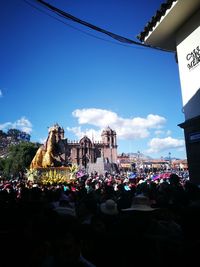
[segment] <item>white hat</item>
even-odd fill
[[[109,215],[114,215],[118,214],[118,210],[117,205],[115,201],[111,199],[106,200],[104,203],[103,202],[100,206],[100,209],[102,213]]]
[[[130,208],[122,209],[122,211],[129,211],[133,210],[140,211],[152,211],[158,208],[152,208],[151,205],[150,201],[148,197],[142,194],[140,194],[134,197]]]

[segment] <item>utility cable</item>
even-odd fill
[[[169,50],[168,50],[157,47],[150,45],[144,44],[119,35],[106,30],[87,22],[80,19],[55,7],[48,3],[42,0],[35,0],[44,6],[58,15],[62,17],[73,21],[90,28],[94,30],[102,33],[107,35],[116,40],[120,42],[128,44],[132,44],[143,47],[159,50],[166,52],[174,52]]]
[[[99,37],[93,34],[87,32],[69,24],[62,20],[57,17],[54,16],[50,14],[42,9],[37,7],[28,1],[27,0],[23,0],[24,2],[33,8],[50,17],[64,24],[69,27],[71,27],[71,28],[87,35],[94,38],[107,42],[117,45],[123,46],[125,47],[134,48],[132,47],[134,46],[127,45],[124,43],[115,42],[107,39],[101,38],[103,37]],[[134,47],[135,48],[140,49],[144,49],[144,47]]]

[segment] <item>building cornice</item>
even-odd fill
[[[169,0],[165,3],[161,4],[160,8],[156,12],[156,13],[150,20],[146,25],[143,30],[137,37],[140,41],[146,44],[164,49],[171,51],[176,51],[176,33],[180,28],[200,7],[200,0]]]

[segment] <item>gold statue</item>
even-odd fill
[[[49,128],[49,132],[48,137],[44,145],[41,146],[36,153],[36,154],[33,159],[30,166],[30,169],[41,168],[53,167],[55,166],[56,158],[54,154],[55,146],[58,141],[64,137],[63,132],[64,132],[62,128],[57,124],[56,123],[53,127]]]

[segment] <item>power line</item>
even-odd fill
[[[53,12],[62,17],[73,21],[90,28],[94,30],[102,33],[107,35],[116,40],[120,42],[128,44],[132,44],[143,47],[159,50],[166,52],[173,52],[168,50],[167,50],[157,47],[149,45],[144,44],[119,35],[106,30],[87,22],[80,19],[53,6],[48,3],[47,3],[42,0],[35,0],[44,6],[49,9]]]
[[[69,24],[58,18],[50,14],[42,9],[39,8],[34,5],[28,1],[27,0],[23,0],[24,2],[33,8],[50,17],[64,24],[69,27],[73,28],[73,29],[85,34],[91,37],[107,42],[117,45],[123,46],[126,47],[133,48],[132,46],[121,43],[116,42],[102,38],[103,37],[99,37],[93,34],[87,32]],[[139,49],[143,49],[143,47],[133,47]]]
[[[143,44],[127,38],[116,34],[96,26],[92,24],[82,20],[74,16],[59,9],[47,3],[42,0],[37,0],[37,2],[38,2],[45,6],[54,12],[58,15],[71,20],[88,27],[92,29],[105,34],[120,42],[125,43],[132,44],[149,48],[154,49],[155,49],[167,52],[173,52],[168,50],[162,49],[158,47]]]

